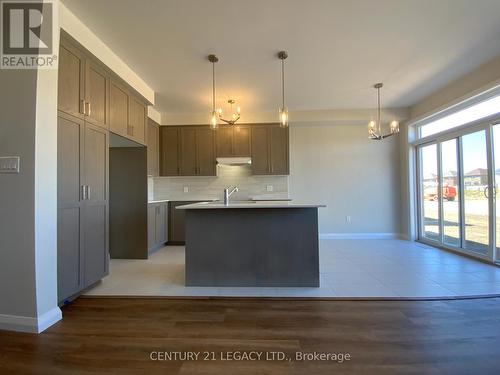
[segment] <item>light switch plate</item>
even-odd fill
[[[267,185],[266,188],[267,192],[273,192],[274,188],[273,190],[273,185]]]
[[[4,174],[7,173],[19,173],[20,167],[20,157],[18,156],[11,156],[9,157],[0,157],[0,173]]]
[[[189,187],[188,186],[184,186],[183,189],[184,193],[188,193],[189,191]]]

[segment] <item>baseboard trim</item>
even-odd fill
[[[404,237],[400,234],[394,233],[320,233],[319,238],[322,239],[400,239]]]
[[[32,333],[40,333],[42,332],[57,322],[62,319],[62,313],[59,307],[56,307],[37,318],[31,317],[12,315],[0,314],[0,330],[5,330]]]

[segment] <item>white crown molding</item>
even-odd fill
[[[62,319],[62,313],[59,307],[56,307],[37,318],[35,317],[31,317],[11,315],[0,314],[0,329],[4,330],[17,331],[31,333],[40,333],[42,332],[57,322]]]
[[[152,106],[148,106],[148,117],[155,121],[156,123],[161,124],[162,120],[162,114],[153,107]]]

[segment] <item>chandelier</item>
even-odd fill
[[[222,108],[216,109],[216,90],[215,69],[215,65],[219,60],[217,56],[213,54],[208,56],[208,60],[212,63],[212,108],[210,114],[210,125],[211,129],[216,130],[218,127],[218,120],[222,121],[228,124],[233,125],[240,119],[241,115],[241,109],[238,105],[235,111],[233,111],[233,106],[237,102],[233,99],[229,99],[228,103],[230,106],[231,117],[227,118],[223,118],[223,112]]]
[[[399,122],[395,120],[391,121],[390,126],[390,132],[386,134],[382,134],[381,127],[381,113],[380,94],[380,90],[383,86],[383,83],[378,83],[373,86],[377,91],[377,121],[370,120],[368,124],[368,128],[369,138],[373,140],[382,140],[395,134],[399,133]]]
[[[222,108],[219,108],[217,112],[218,112],[218,116],[220,120],[228,124],[233,125],[240,119],[240,114],[241,110],[239,106],[236,107],[236,111],[233,111],[233,106],[236,102],[235,100],[231,99],[227,101],[230,105],[230,109],[231,115],[229,119],[227,119],[223,118],[223,113]]]

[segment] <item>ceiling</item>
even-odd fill
[[[214,53],[221,59],[217,65],[217,97],[220,104],[231,98],[237,99],[243,111],[275,111],[280,103],[280,62],[275,55],[280,49],[288,50],[289,57],[286,61],[286,88],[288,109],[297,111],[372,108],[377,104],[373,83],[381,81],[385,84],[382,93],[383,106],[395,108],[411,106],[455,79],[500,54],[500,1],[496,0],[253,0],[147,0],[63,0],[64,4],[156,91],[156,109],[168,114],[209,113],[211,100],[211,65],[207,59],[207,54]]]

